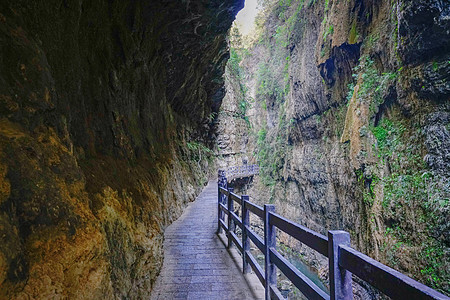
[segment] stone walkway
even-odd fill
[[[227,250],[223,242],[216,233],[217,227],[217,183],[212,180],[192,204],[188,207],[180,218],[167,228],[165,232],[164,255],[164,263],[160,275],[157,280],[152,295],[151,300],[168,299],[237,299],[264,299],[264,289],[254,274],[242,275],[242,260],[235,249]]]

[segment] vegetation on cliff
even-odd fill
[[[257,20],[256,38],[244,40],[243,58],[233,63],[241,68],[239,79],[254,101],[246,111],[250,124],[248,131],[248,156],[259,163],[261,172],[249,194],[262,202],[273,202],[287,217],[322,233],[332,229],[343,229],[351,232],[353,244],[362,251],[390,266],[449,295],[450,240],[448,219],[450,191],[450,134],[449,130],[450,112],[450,52],[449,21],[445,17],[450,5],[439,1],[393,1],[281,0],[277,1],[261,1],[262,10]],[[283,243],[290,246],[322,274],[323,263],[303,246],[281,238]],[[440,40],[437,44],[430,43],[430,35]],[[366,292],[375,297],[374,292],[367,288]]]

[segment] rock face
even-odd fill
[[[248,163],[252,163],[255,161],[249,161],[249,149],[247,148],[248,140],[249,125],[248,117],[249,97],[242,79],[243,71],[239,66],[241,59],[235,49],[231,49],[231,57],[225,71],[225,85],[226,93],[216,121],[217,149],[216,155],[220,158],[217,160],[219,169],[225,169],[231,166],[237,166]]]
[[[247,113],[251,125],[247,146],[249,159],[258,160],[262,171],[249,195],[263,203],[275,203],[278,213],[323,234],[332,229],[343,229],[350,232],[354,247],[374,258],[445,293],[449,293],[449,276],[444,270],[449,268],[449,171],[450,130],[449,125],[450,23],[449,19],[450,3],[443,1],[353,1],[321,0],[315,1],[279,1],[266,7],[266,17],[259,21],[261,34],[240,65],[243,69],[242,81],[255,101]],[[301,253],[326,281],[326,265],[322,258],[282,234],[279,239]],[[359,288],[357,295],[377,295]]]
[[[0,5],[0,278],[0,299],[69,298],[147,299],[162,262],[162,230],[181,213],[186,203],[193,199],[208,172],[208,147],[212,140],[211,114],[218,111],[223,95],[223,72],[228,57],[226,35],[236,13],[243,5],[243,1],[87,1],[76,0],[39,2],[21,1],[3,1]]]

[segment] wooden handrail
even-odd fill
[[[342,231],[329,231],[327,237],[281,216],[275,213],[273,205],[264,205],[264,208],[249,201],[249,197],[245,195],[239,196],[228,186],[227,174],[249,174],[259,169],[252,166],[231,167],[232,172],[219,170],[218,187],[218,234],[223,228],[227,235],[229,248],[233,243],[242,254],[243,262],[243,272],[248,273],[251,267],[266,290],[266,299],[283,299],[276,283],[276,268],[280,269],[293,284],[309,299],[317,299],[348,300],[353,299],[352,288],[352,273],[375,287],[393,299],[450,299],[450,298],[373,259],[350,247],[350,236],[348,232]],[[329,264],[330,295],[323,291],[304,274],[296,268],[276,250],[276,244],[275,227],[328,258]],[[264,222],[264,237],[260,237],[250,228],[249,219],[250,212],[259,217]],[[265,256],[265,270],[263,271],[249,250],[250,239]],[[234,232],[236,224],[242,229],[242,241],[240,241]],[[242,219],[236,214],[233,204],[235,202],[240,205]],[[225,223],[225,215],[227,215],[227,223]]]
[[[270,223],[275,225],[279,229],[303,243],[318,252],[327,257],[328,255],[328,241],[327,237],[313,231],[301,225],[291,221],[275,213],[272,213],[269,215]]]
[[[388,267],[377,261],[347,246],[339,246],[340,258],[339,265],[361,278],[365,278],[367,282],[378,289],[382,290],[385,294],[394,299],[449,299],[445,295],[441,298],[436,294],[434,290],[393,269]]]

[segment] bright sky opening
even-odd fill
[[[254,28],[254,24],[255,18],[258,12],[258,7],[257,0],[245,0],[245,5],[243,9],[237,14],[236,21],[235,21],[242,35],[248,35]]]

